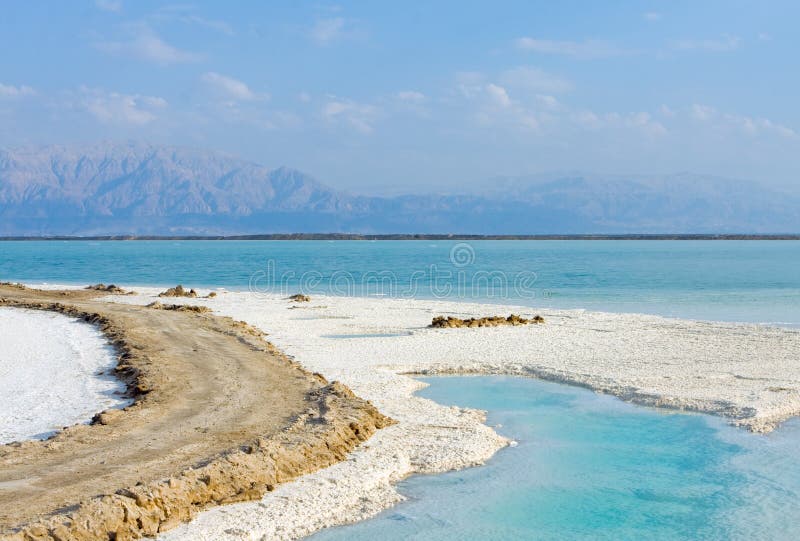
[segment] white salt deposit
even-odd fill
[[[115,354],[100,331],[93,325],[53,312],[2,307],[0,311],[0,416],[0,444],[21,440],[47,437],[65,426],[89,421],[94,414],[105,409],[126,404],[117,393],[124,392],[124,386],[112,376],[99,374],[113,368],[116,363]]]
[[[244,320],[264,330],[273,343],[310,370],[320,372],[330,380],[340,380],[399,423],[382,430],[351,454],[348,460],[279,487],[260,501],[218,507],[202,513],[194,522],[160,536],[164,540],[290,539],[308,535],[321,528],[367,518],[402,499],[392,484],[413,473],[433,473],[482,463],[507,442],[484,424],[482,412],[440,405],[412,394],[422,385],[404,373],[500,373],[529,376],[582,385],[641,404],[721,414],[756,431],[769,430],[785,418],[800,414],[800,331],[750,325],[698,322],[641,315],[549,310],[443,301],[329,297],[315,296],[310,303],[292,303],[278,296],[225,292],[212,299],[177,299],[173,302],[207,305],[221,314]],[[528,317],[541,313],[547,321],[543,325],[463,329],[427,329],[435,315],[467,317],[506,315],[512,312]],[[112,298],[117,302],[150,303],[158,290],[138,288],[142,295]]]

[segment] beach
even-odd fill
[[[169,298],[168,303],[204,307],[225,321],[243,321],[267,338],[298,370],[340,382],[391,420],[359,446],[350,447],[345,459],[300,469],[306,474],[235,503],[235,498],[167,522],[158,537],[165,540],[268,539],[300,538],[327,527],[366,519],[404,499],[394,485],[412,474],[441,472],[483,464],[499,449],[513,443],[485,424],[485,412],[436,403],[413,394],[424,385],[414,375],[461,374],[509,374],[581,386],[640,405],[716,414],[747,431],[767,433],[800,411],[800,369],[795,361],[800,350],[800,331],[752,324],[712,323],[645,315],[545,309],[436,300],[314,296],[307,302],[293,302],[284,295],[216,290],[214,298],[206,298],[212,290],[198,289],[196,298]],[[94,309],[145,311],[147,318],[179,316],[190,318],[194,327],[205,310],[180,312],[148,309],[164,288],[136,287],[136,295],[100,295],[94,300],[81,300],[87,293],[74,290],[79,303],[91,302]],[[543,316],[543,324],[471,328],[429,328],[434,316],[481,317],[513,313],[529,318]],[[169,475],[178,463],[167,464],[154,455],[161,467],[160,476]],[[230,366],[227,375],[249,379]],[[50,441],[58,442],[77,427],[73,427]],[[40,295],[70,295],[56,291]],[[42,444],[29,442],[22,449]],[[176,388],[177,397],[187,392]],[[266,412],[275,427],[275,417]]]
[[[504,306],[433,300],[314,296],[309,303],[287,303],[285,296],[221,291],[215,299],[179,301],[211,307],[215,312],[244,320],[269,333],[269,340],[306,368],[342,382],[399,423],[378,431],[369,441],[352,452],[348,460],[285,485],[266,495],[262,500],[217,508],[200,514],[197,519],[162,536],[166,539],[268,539],[299,538],[325,527],[364,519],[403,499],[393,484],[411,474],[440,472],[481,464],[509,442],[484,423],[484,412],[443,405],[413,395],[424,385],[413,378],[414,374],[511,374],[579,385],[641,405],[709,413],[722,416],[747,431],[768,432],[784,420],[800,412],[800,369],[795,361],[800,350],[799,331],[751,324],[710,323],[635,314],[614,314],[576,310],[538,310],[521,306]],[[471,329],[428,329],[434,316],[478,317],[511,312],[526,316],[543,315],[545,324]],[[116,297],[115,302],[150,303],[157,289],[139,288],[146,296]]]

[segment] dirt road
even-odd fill
[[[339,384],[331,384],[301,369],[266,342],[258,331],[233,320],[204,313],[159,309],[104,302],[88,291],[40,291],[6,285],[0,287],[0,305],[56,310],[97,322],[119,350],[121,359],[117,370],[135,401],[130,407],[98,415],[94,424],[69,427],[50,440],[0,445],[0,539],[125,539],[154,534],[174,526],[206,506],[257,498],[276,484],[341,460],[351,448],[391,421]]]

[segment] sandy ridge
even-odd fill
[[[59,539],[131,539],[168,530],[209,506],[258,498],[281,483],[342,460],[350,450],[391,421],[344,386],[305,371],[263,340],[261,331],[229,318],[191,312],[158,310],[95,300],[96,291],[41,291],[2,284],[0,288],[0,305],[53,310],[98,323],[121,354],[117,372],[136,401],[128,408],[97,414],[94,424],[69,427],[50,440],[0,445],[0,540]]]

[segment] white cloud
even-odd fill
[[[225,21],[213,19],[209,19],[196,15],[190,14],[179,18],[180,21],[185,23],[199,26],[225,34],[233,36],[235,33],[233,27]]]
[[[460,96],[465,99],[463,105],[471,108],[471,118],[480,125],[519,130],[540,135],[563,133],[577,129],[621,134],[629,133],[639,137],[657,138],[670,133],[664,122],[671,111],[663,107],[656,114],[645,111],[601,113],[575,108],[551,93],[540,89],[563,91],[571,88],[568,82],[534,68],[523,67],[503,72],[498,82],[493,82],[481,73],[462,73],[458,75]]]
[[[739,37],[726,35],[716,39],[695,40],[689,39],[680,40],[673,43],[673,50],[690,51],[695,50],[713,52],[726,52],[735,50],[739,48],[741,41]]]
[[[479,124],[485,126],[503,126],[531,131],[539,131],[545,121],[549,120],[551,109],[557,109],[560,105],[554,96],[544,95],[537,95],[528,100],[518,100],[512,99],[507,88],[495,82],[487,82],[483,75],[475,73],[461,74],[462,83],[457,87],[467,106],[472,109],[470,117]]]
[[[240,80],[214,72],[207,72],[202,75],[202,80],[209,86],[226,97],[234,100],[245,101],[251,101],[261,99],[266,99],[268,96],[252,91],[247,84]]]
[[[643,18],[647,21],[652,22],[658,21],[662,19],[662,14],[658,12],[647,12],[643,14]]]
[[[672,118],[676,115],[675,111],[671,109],[671,108],[664,104],[662,104],[659,108],[659,114],[663,116],[668,118]]]
[[[511,106],[512,102],[506,90],[501,86],[491,83],[486,86],[486,91],[492,103],[498,106],[505,108]]]
[[[35,95],[36,93],[32,87],[24,85],[19,86],[9,85],[4,84],[0,82],[0,98],[15,98]]]
[[[716,109],[706,105],[694,104],[690,109],[691,119],[711,125],[717,128],[725,130],[733,127],[751,136],[766,135],[777,135],[782,137],[791,138],[797,137],[797,132],[791,128],[762,117],[752,117],[740,114],[720,112]]]
[[[539,130],[541,124],[538,118],[534,114],[530,113],[524,113],[517,118],[521,126],[530,130]]]
[[[408,91],[401,91],[396,93],[395,96],[398,100],[405,102],[412,103],[420,103],[425,101],[426,97],[423,93],[416,91],[406,90]]]
[[[599,115],[591,111],[577,111],[570,114],[571,120],[583,128],[592,129],[596,129],[602,127],[602,121]]]
[[[652,136],[659,136],[667,133],[667,129],[660,122],[653,120],[650,114],[646,112],[633,112],[635,113],[630,113],[624,117],[624,122],[629,126],[639,129],[646,134]]]
[[[311,95],[307,92],[300,92],[297,97],[299,101],[303,103],[307,103],[311,101],[312,99]]]
[[[349,100],[338,98],[331,96],[322,109],[322,114],[325,119],[330,122],[343,122],[349,125],[358,131],[365,134],[373,132],[373,123],[378,113],[378,109],[372,105],[362,104]]]
[[[482,95],[485,78],[483,74],[478,72],[458,72],[456,75],[456,89],[461,96],[468,99],[472,99],[481,94]]]
[[[691,116],[696,120],[703,121],[708,120],[716,114],[716,110],[710,106],[698,104],[692,104],[690,112]]]
[[[641,111],[624,113],[616,112],[599,113],[592,111],[582,110],[571,112],[568,117],[573,123],[581,128],[594,131],[603,130],[631,131],[638,134],[654,138],[665,135],[669,132],[662,123],[654,119],[650,113]]]
[[[516,40],[516,45],[519,49],[529,51],[540,53],[570,56],[580,58],[595,58],[616,56],[630,53],[606,41],[594,40],[589,40],[581,42],[573,41],[560,41],[523,37]]]
[[[792,138],[797,137],[797,132],[790,128],[773,122],[764,118],[758,118],[754,119],[747,119],[755,123],[757,130],[763,130],[771,132],[784,137]]]
[[[558,100],[553,96],[549,95],[544,95],[540,94],[535,97],[537,102],[543,109],[552,110],[556,110],[560,108],[560,104]]]
[[[156,112],[167,107],[167,101],[160,97],[135,94],[123,94],[115,92],[107,92],[103,90],[81,87],[81,92],[83,96],[81,103],[84,109],[101,122],[111,124],[146,125],[157,118]]]
[[[326,45],[344,36],[346,21],[343,17],[333,17],[335,18],[321,19],[317,20],[315,24],[310,31],[311,38],[319,44]]]
[[[201,56],[194,53],[176,48],[163,40],[149,28],[145,26],[138,25],[129,28],[129,33],[133,35],[129,41],[107,41],[96,44],[97,48],[108,53],[130,56],[161,65],[167,65],[199,61]]]
[[[95,0],[95,6],[99,9],[104,11],[113,12],[118,12],[122,11],[122,0]]]
[[[227,22],[222,20],[206,18],[198,14],[196,6],[181,4],[169,5],[161,7],[147,17],[147,21],[152,21],[157,23],[168,22],[176,22],[188,25],[193,25],[229,35],[235,35],[233,27]]]
[[[527,90],[535,92],[539,92],[551,94],[558,94],[566,92],[572,89],[572,84],[568,81],[558,76],[546,72],[536,67],[522,66],[505,71],[500,76],[502,82],[508,86]]]

